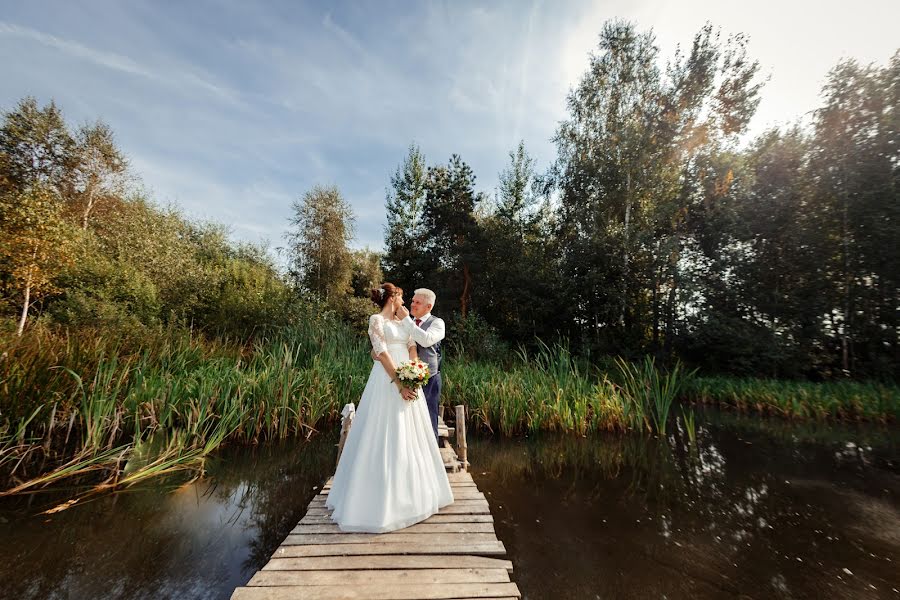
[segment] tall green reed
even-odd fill
[[[32,490],[65,478],[86,476],[105,487],[125,485],[174,470],[200,474],[208,457],[225,443],[257,444],[266,440],[309,435],[336,419],[342,404],[358,401],[372,364],[368,354],[368,340],[331,318],[313,315],[271,336],[248,343],[204,339],[177,329],[157,331],[138,340],[100,331],[55,331],[37,326],[20,339],[10,335],[0,339],[8,357],[0,362],[0,494]],[[577,357],[562,342],[490,361],[458,359],[445,362],[444,405],[466,404],[475,426],[507,435],[555,430],[584,436],[591,432],[633,430],[663,434],[675,397],[764,410],[790,416],[857,415],[873,418],[895,418],[900,412],[896,386],[869,384],[807,384],[695,377],[678,365],[663,371],[650,358],[634,364],[619,360],[609,374]]]
[[[636,420],[641,419],[648,429],[662,435],[666,433],[668,417],[672,405],[685,381],[691,374],[686,374],[679,361],[671,369],[664,371],[658,369],[652,357],[645,357],[640,363],[630,363],[620,358],[615,359],[621,381],[620,388],[627,407],[626,413]]]
[[[849,381],[811,382],[773,380],[769,379],[705,376],[694,378],[687,384],[683,396],[693,402],[712,404],[744,411],[751,411],[795,419],[856,419],[886,422],[900,420],[900,388],[894,383]]]
[[[66,478],[84,475],[98,476],[103,485],[124,485],[155,474],[183,469],[202,472],[204,459],[224,442],[257,443],[263,440],[310,434],[321,423],[334,419],[342,403],[359,398],[367,368],[371,369],[366,340],[355,337],[339,323],[324,319],[298,324],[267,340],[258,340],[249,346],[209,341],[177,334],[153,337],[131,347],[127,340],[108,339],[101,342],[90,332],[58,334],[37,330],[23,340],[13,340],[10,360],[0,364],[0,491],[0,495],[32,489]],[[123,473],[122,465],[146,452],[138,469]],[[148,443],[156,438],[161,444]]]
[[[694,411],[692,410],[685,411],[682,406],[681,410],[684,426],[690,442],[692,446],[696,446],[696,417]]]

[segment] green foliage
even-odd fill
[[[371,251],[367,248],[363,250],[351,251],[351,279],[350,284],[353,296],[366,299],[370,298],[370,291],[380,285],[385,279],[381,267],[381,254]]]
[[[355,331],[360,334],[367,333],[369,318],[379,308],[368,298],[364,298],[353,296],[344,299],[336,310],[336,314]]]
[[[430,267],[429,260],[424,251],[425,233],[422,223],[426,190],[427,169],[424,155],[416,145],[411,144],[407,156],[391,178],[391,186],[387,193],[386,204],[385,253],[382,259],[385,279],[405,289],[411,290],[419,287]]]
[[[124,193],[128,162],[115,144],[114,135],[110,127],[101,121],[91,124],[86,124],[78,130],[74,152],[74,163],[71,199],[79,214],[81,227],[87,230],[89,220],[92,214],[102,202],[107,202]]]
[[[333,305],[339,304],[349,291],[352,274],[352,259],[347,244],[353,238],[354,217],[351,209],[336,187],[323,187],[317,186],[305,194],[302,201],[295,201],[292,205],[293,215],[290,220],[293,230],[287,235],[292,274],[300,286],[307,291],[320,296]]]
[[[502,363],[509,352],[509,347],[501,338],[498,332],[485,321],[479,313],[472,311],[465,318],[459,317],[452,320],[450,329],[447,333],[447,343],[443,350],[453,355],[454,359],[464,360],[468,359],[492,361]]]
[[[6,275],[2,278],[6,283],[4,293],[11,295],[22,309],[17,333],[22,333],[32,303],[55,291],[54,278],[71,260],[70,253],[71,241],[74,235],[71,229],[61,217],[61,208],[58,198],[51,188],[41,183],[35,183],[28,187],[18,190],[6,190],[0,194],[0,267]]]
[[[569,280],[576,320],[586,323],[584,342],[607,352],[633,352],[664,347],[668,353],[676,336],[674,315],[680,281],[679,264],[693,210],[700,204],[706,171],[698,167],[742,132],[758,104],[757,63],[747,59],[744,38],[738,37],[721,44],[710,26],[704,27],[695,37],[688,55],[677,54],[664,75],[659,66],[659,52],[652,33],[639,33],[632,24],[614,20],[602,28],[597,54],[592,54],[588,71],[568,98],[570,116],[557,131],[559,186],[562,193],[558,234],[562,241],[562,273]],[[727,171],[714,189],[719,194],[727,192],[731,183]]]
[[[46,186],[59,195],[68,187],[74,162],[75,140],[68,130],[60,110],[52,101],[41,109],[34,97],[26,97],[19,102],[15,109],[4,114],[3,124],[0,128],[0,167],[3,171],[0,177],[0,186],[5,191],[15,190],[20,191],[33,186]]]
[[[669,365],[680,359],[707,372],[787,378],[897,378],[900,353],[897,301],[900,294],[898,195],[900,52],[881,68],[844,60],[831,74],[811,126],[768,131],[743,150],[738,144],[759,102],[762,83],[744,35],[723,38],[711,25],[701,28],[690,45],[663,68],[655,37],[622,20],[605,23],[585,74],[568,96],[569,114],[556,131],[558,158],[546,173],[538,176],[522,143],[511,155],[494,203],[488,204],[476,189],[473,171],[455,154],[449,164],[427,167],[415,146],[392,180],[386,265],[395,268],[395,234],[402,229],[417,266],[403,276],[435,290],[444,312],[462,320],[458,334],[470,336],[465,319],[472,309],[508,344],[535,347],[535,339],[569,338],[584,356],[655,357]]]
[[[500,188],[497,201],[492,211],[482,217],[479,222],[483,231],[480,276],[475,282],[474,303],[478,311],[506,340],[516,344],[532,344],[536,338],[554,339],[567,324],[567,303],[559,303],[561,288],[557,273],[556,245],[553,239],[549,205],[539,206],[539,196],[535,191],[537,180],[534,170],[534,162],[521,142],[516,150],[510,153],[510,164],[500,175]]]
[[[429,167],[426,185],[426,195],[422,214],[423,242],[420,247],[428,266],[423,280],[425,285],[417,284],[416,287],[427,287],[435,291],[440,302],[454,312],[458,309],[460,316],[464,319],[472,306],[472,298],[477,279],[484,261],[480,249],[482,245],[482,232],[475,214],[484,197],[475,191],[475,176],[473,170],[459,156],[454,154],[447,165]]]

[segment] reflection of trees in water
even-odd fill
[[[637,543],[650,561],[674,563],[697,579],[717,579],[726,572],[732,583],[766,588],[775,595],[788,588],[827,593],[820,573],[843,560],[859,565],[864,556],[845,546],[839,550],[827,545],[829,530],[834,538],[854,526],[846,511],[842,511],[839,488],[850,486],[870,492],[882,490],[877,457],[890,453],[894,443],[872,447],[881,434],[877,427],[854,436],[855,428],[836,428],[829,436],[816,425],[800,426],[795,432],[781,426],[769,437],[765,422],[749,423],[727,416],[724,424],[698,424],[697,443],[693,446],[678,421],[666,438],[631,435],[598,435],[587,438],[545,434],[517,440],[471,439],[469,445],[475,472],[483,472],[506,506],[545,493],[565,504],[572,519],[586,519],[596,509],[611,523],[635,523],[636,536],[655,530],[658,537],[643,538]],[[821,482],[820,486],[804,485],[800,478]],[[654,525],[649,526],[643,515],[649,515]]]
[[[251,521],[258,533],[250,543],[250,553],[244,564],[244,570],[251,574],[264,565],[292,528],[298,523],[310,501],[333,470],[335,451],[333,444],[319,440],[316,445],[307,447],[309,451],[305,452],[292,463],[274,468],[257,480],[258,485],[248,488],[247,495],[252,498],[253,514]]]
[[[269,446],[263,449],[263,454],[249,466],[235,469],[227,464],[220,474],[212,473],[218,487],[228,491],[229,501],[236,509],[235,519],[249,510],[249,515],[242,519],[244,530],[252,530],[254,534],[250,540],[248,558],[242,563],[242,569],[248,576],[263,566],[288,533],[300,519],[313,496],[317,493],[332,470],[335,452],[333,435],[323,435],[302,446]],[[289,448],[299,448],[298,452],[291,452]],[[246,476],[252,472],[252,479]]]
[[[607,495],[611,486],[620,487],[629,502],[638,504],[655,513],[668,527],[672,527],[673,515],[687,510],[692,521],[701,521],[712,530],[732,527],[741,515],[755,513],[753,505],[766,495],[766,483],[755,479],[769,477],[764,474],[752,475],[749,481],[726,481],[726,456],[706,428],[700,427],[696,446],[692,446],[678,430],[667,438],[636,435],[606,435],[589,438],[544,435],[518,441],[479,439],[470,442],[470,456],[474,456],[475,470],[487,472],[502,487],[507,482],[526,480],[555,480],[564,485],[563,499],[576,492],[589,502]]]
[[[229,448],[208,464],[208,478],[172,492],[169,482],[162,492],[158,487],[161,481],[90,500],[49,518],[38,516],[0,525],[0,576],[3,580],[3,593],[18,598],[118,597],[125,598],[173,597],[227,597],[234,586],[245,582],[254,571],[261,567],[299,519],[300,514],[334,465],[334,436],[322,435],[308,443],[290,443],[254,448]]]

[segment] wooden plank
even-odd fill
[[[460,555],[505,556],[507,550],[501,541],[486,543],[475,543],[444,545],[428,543],[400,543],[384,542],[364,544],[329,544],[300,546],[288,545],[282,545],[277,549],[272,558],[310,557],[321,556],[382,555],[433,555],[437,554]]]
[[[481,499],[465,499],[455,500],[452,504],[445,507],[444,508],[455,505],[468,506],[483,506],[488,507],[487,499],[482,497]],[[314,500],[309,503],[309,508],[324,508],[326,504],[325,498],[320,500]]]
[[[484,494],[473,485],[452,485],[451,490],[455,498],[460,497],[463,499],[470,496],[481,498],[484,498]],[[319,493],[313,496],[312,500],[325,500],[330,492],[330,489],[327,490],[323,490]]]
[[[437,514],[490,514],[490,510],[487,502],[479,502],[459,501],[445,507],[441,508]],[[332,513],[322,505],[320,506],[311,506],[306,513],[308,515],[328,515]]]
[[[470,472],[461,472],[457,473],[448,473],[448,478],[451,483],[458,482],[472,482],[474,481]],[[329,477],[324,484],[329,485],[333,482],[333,477]]]
[[[309,586],[313,585],[354,586],[377,584],[383,585],[408,584],[429,584],[486,583],[504,583],[510,581],[508,573],[505,569],[454,569],[434,568],[432,569],[398,569],[359,571],[349,570],[297,571],[283,571],[265,570],[257,572],[246,585],[251,586]]]
[[[482,514],[467,514],[463,513],[439,514],[433,515],[421,523],[494,523],[493,517],[489,512]]]
[[[435,514],[420,523],[494,523],[493,515],[489,514]],[[333,522],[330,516],[326,515],[312,515],[308,514],[301,519],[300,524],[332,524]]]
[[[490,513],[490,507],[486,500],[458,500],[442,508],[435,514],[446,515],[467,514]],[[309,515],[332,513],[331,509],[326,507],[324,502],[310,503],[309,507],[305,513]]]
[[[443,544],[458,544],[492,542],[498,541],[495,533],[432,534],[427,537],[417,534],[392,532],[380,534],[362,533],[346,533],[342,532],[338,534],[296,534],[290,533],[281,545],[353,544],[368,544],[380,542],[403,543],[413,543],[422,544],[426,543]]]
[[[468,487],[470,488],[450,488],[455,500],[482,500],[486,501],[486,496],[475,488]],[[318,494],[312,498],[310,504],[314,503],[325,504],[328,496],[327,494]]]
[[[452,490],[461,489],[477,489],[477,483],[470,481],[450,481],[450,485]],[[331,490],[331,485],[329,484],[322,487],[318,492],[326,494]]]
[[[451,486],[477,486],[477,483],[469,479],[456,480],[452,479],[448,479]],[[328,489],[332,486],[332,482],[328,482],[320,486],[324,489]],[[457,475],[460,473],[447,473],[448,478],[453,475]],[[314,489],[318,489],[317,485]]]
[[[457,500],[457,501],[442,508],[434,514],[448,515],[448,514],[485,513],[490,513],[490,505],[485,500]],[[326,512],[330,515],[333,511],[322,503],[317,502],[316,504],[310,504],[306,512],[307,515],[318,514],[322,514]]]
[[[442,508],[437,514],[491,514],[487,503],[480,503],[471,505],[458,502]],[[317,507],[313,506],[307,511],[307,515],[316,515],[320,516],[329,515],[333,512],[323,507]]]
[[[508,560],[478,556],[428,555],[424,556],[414,555],[372,555],[368,556],[341,556],[281,558],[273,558],[264,566],[263,570],[315,571],[332,570],[345,570],[410,569],[453,568],[457,569],[478,568],[504,569],[510,574],[513,569],[512,561]]]
[[[428,535],[436,533],[494,533],[493,523],[425,523],[421,522],[398,531],[411,534]],[[301,523],[289,533],[296,534],[345,534],[336,523],[326,524],[305,524]]]
[[[449,491],[453,492],[453,497],[457,500],[474,500],[472,499],[484,500],[485,496],[479,491],[477,487],[471,486],[460,486],[458,487],[451,487]],[[311,502],[324,502],[328,497],[328,489],[325,493],[313,495]]]
[[[397,583],[389,586],[374,584],[361,585],[352,587],[323,585],[315,586],[242,587],[236,589],[231,600],[418,600],[448,600],[456,598],[481,598],[522,597],[515,583],[457,583],[452,585],[440,584],[401,584]]]
[[[451,490],[455,500],[487,500],[486,496],[476,488],[471,487],[469,488],[451,488]]]
[[[452,491],[461,490],[472,490],[479,491],[476,484],[469,482],[458,482],[456,483],[451,483],[450,486]],[[331,486],[327,486],[318,491],[317,495],[327,495],[332,490]]]

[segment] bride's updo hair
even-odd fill
[[[391,297],[403,294],[403,290],[391,283],[386,282],[379,287],[371,290],[370,295],[372,301],[382,309]]]

